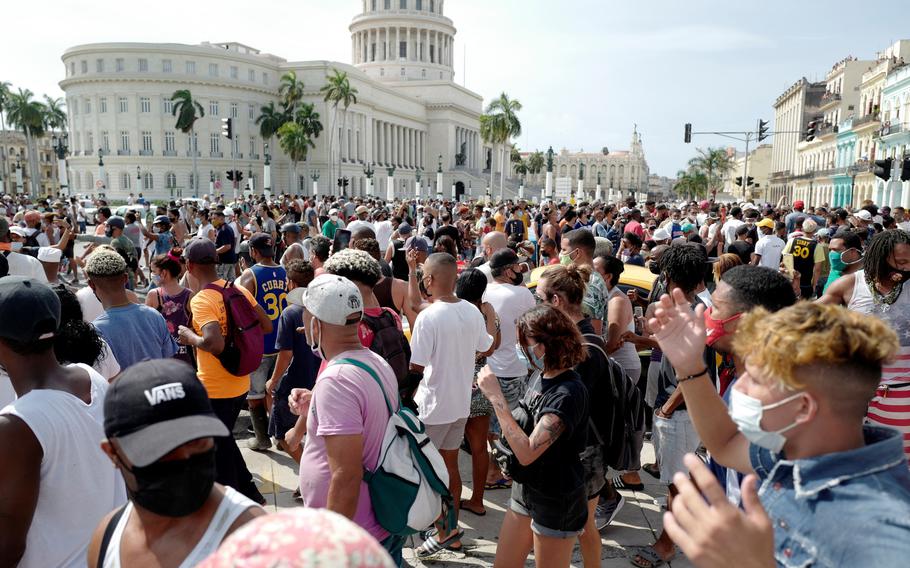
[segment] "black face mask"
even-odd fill
[[[513,285],[520,286],[523,282],[523,277],[522,273],[516,272],[514,272],[511,281]]]
[[[906,270],[899,270],[889,266],[891,274],[896,274],[900,275],[901,279],[900,283],[906,283],[910,278],[910,271]]]
[[[661,270],[660,272],[659,264],[656,262],[653,262],[649,263],[649,269],[652,274],[656,275],[660,275]]]
[[[137,489],[133,491],[127,486],[130,499],[142,507],[158,515],[170,517],[184,517],[200,509],[208,498],[214,485],[215,475],[215,447],[209,450],[186,459],[154,463],[144,467],[133,467],[130,471],[136,479]]]

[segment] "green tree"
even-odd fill
[[[347,73],[334,68],[332,75],[326,77],[327,83],[320,90],[326,103],[332,103],[334,113],[330,135],[329,149],[331,153],[339,105],[344,109],[342,129],[342,133],[346,131],[347,110],[352,104],[356,104],[358,90],[351,85]],[[338,175],[341,176],[341,162],[343,138],[339,140],[338,157]],[[335,179],[335,173],[330,170],[330,179]]]
[[[282,125],[278,132],[279,143],[282,149],[288,156],[291,160],[293,165],[294,181],[295,187],[299,181],[299,177],[297,173],[297,166],[299,162],[307,159],[308,153],[310,148],[315,148],[315,144],[306,131],[305,127],[301,124],[295,121],[290,121]]]
[[[734,158],[727,153],[726,149],[720,148],[712,148],[704,149],[698,148],[696,156],[689,161],[689,168],[695,172],[703,174],[705,178],[707,191],[710,195],[713,202],[716,198],[716,194],[723,185],[723,178],[734,168]]]
[[[278,132],[283,124],[290,120],[288,114],[284,111],[277,109],[274,102],[270,101],[267,105],[260,106],[260,114],[256,117],[255,122],[259,127],[259,131],[262,138],[265,141],[271,146],[273,142],[273,138]]]
[[[53,98],[45,95],[45,101],[44,106],[45,116],[44,118],[47,128],[52,131],[56,130],[62,133],[67,131],[67,115],[64,109],[65,105],[64,101],[60,98]],[[52,161],[52,171],[56,171],[56,176],[59,182],[60,174],[58,167],[56,157]]]
[[[505,155],[506,147],[512,139],[521,136],[522,128],[517,113],[522,110],[522,104],[517,100],[511,99],[504,91],[500,96],[489,104],[486,110],[486,114],[491,116],[493,141],[500,146],[501,167],[500,192],[500,200],[504,199]]]
[[[0,132],[6,130],[5,118],[9,105],[12,94],[10,90],[11,86],[10,82],[4,81],[0,83]],[[7,156],[5,151],[0,151],[0,178],[7,170]],[[0,188],[0,191],[6,192],[8,188],[8,180],[3,179],[3,184]]]
[[[683,170],[679,171],[673,189],[676,194],[684,196],[690,199],[704,197],[708,191],[708,183],[707,176],[703,173],[691,168],[688,170]]]
[[[309,139],[315,143],[315,139],[319,137],[323,130],[323,126],[320,119],[320,114],[315,110],[315,106],[311,103],[303,103],[297,109],[293,120],[298,124],[302,126],[305,133]],[[308,158],[308,153],[304,159],[305,167],[305,177],[309,179]]]
[[[32,195],[37,196],[40,182],[40,174],[38,167],[36,140],[45,134],[46,128],[45,114],[46,110],[42,103],[33,99],[34,93],[27,89],[20,88],[17,93],[11,94],[7,116],[12,125],[21,130],[25,133],[29,156],[28,164],[30,170],[31,182],[30,187]]]
[[[172,115],[178,118],[175,127],[182,132],[189,136],[190,144],[192,155],[193,177],[193,185],[194,195],[198,197],[198,191],[199,181],[197,163],[197,159],[198,147],[195,135],[194,126],[196,121],[205,116],[204,110],[201,104],[193,98],[189,89],[182,89],[174,92],[171,99],[174,103]]]
[[[304,93],[304,83],[297,79],[296,71],[288,71],[282,75],[280,82],[279,93],[282,105],[288,115],[292,115],[303,97]]]
[[[543,169],[545,165],[545,159],[543,154],[539,151],[535,151],[529,155],[527,160],[529,173],[534,174],[539,174]]]

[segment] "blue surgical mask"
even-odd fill
[[[158,274],[154,274],[154,272],[151,276],[151,278],[152,282],[157,286],[159,286],[161,282],[161,276]]]
[[[733,387],[731,395],[729,412],[732,419],[747,440],[753,444],[766,449],[776,454],[780,453],[788,439],[783,434],[797,426],[797,421],[777,431],[767,431],[762,429],[761,424],[762,416],[764,411],[775,409],[800,397],[803,393],[797,393],[780,401],[767,405],[762,405],[761,401],[744,393]]]
[[[543,358],[537,355],[535,349],[538,344],[534,344],[526,347],[525,351],[528,357],[529,361],[534,368],[544,372],[544,362]]]

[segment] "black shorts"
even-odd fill
[[[587,496],[583,485],[568,493],[550,492],[542,492],[529,486],[513,482],[511,493],[510,507],[513,512],[532,518],[531,530],[538,535],[555,538],[571,538],[579,535],[583,530],[588,518]]]

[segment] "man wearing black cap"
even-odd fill
[[[86,365],[60,366],[54,354],[54,335],[59,325],[61,306],[56,293],[46,285],[20,276],[8,276],[0,279],[0,363],[6,371],[18,398],[0,411],[0,543],[0,564],[27,568],[53,566],[83,566],[92,526],[111,510],[123,504],[126,498],[122,479],[110,466],[97,444],[103,436],[102,411],[108,383],[96,372]]]
[[[271,401],[266,399],[266,390],[265,385],[275,368],[278,351],[275,344],[278,321],[287,304],[286,296],[288,291],[287,274],[284,267],[274,262],[274,248],[271,236],[265,233],[257,233],[249,240],[251,257],[256,263],[241,274],[240,285],[248,290],[255,297],[258,304],[268,317],[272,324],[271,332],[264,334],[264,355],[258,369],[250,375],[250,390],[247,398],[253,427],[256,437],[249,446],[252,450],[263,451],[269,449],[272,445],[268,432],[268,423],[267,408],[271,407]]]
[[[104,440],[100,447],[123,476],[129,497],[129,504],[106,516],[95,529],[88,552],[88,565],[120,568],[122,559],[129,559],[128,565],[146,564],[142,559],[151,558],[159,565],[194,566],[216,550],[224,538],[265,511],[233,489],[215,483],[215,439],[231,434],[214,413],[204,388],[188,365],[175,360],[158,360],[128,369],[110,386],[104,406]]]
[[[235,277],[235,265],[237,261],[237,256],[235,252],[235,238],[232,228],[225,222],[225,213],[222,211],[215,211],[212,217],[213,225],[216,231],[215,245],[218,256],[218,266],[217,270],[219,277],[226,279],[231,280]]]
[[[289,262],[293,260],[307,260],[307,255],[303,246],[300,242],[301,234],[301,227],[296,223],[286,223],[281,227],[282,237],[282,242],[284,250],[280,257],[280,264],[286,267]]]
[[[9,229],[9,223],[5,217],[0,216],[0,253],[6,258],[8,265],[8,274],[30,277],[42,282],[46,282],[47,280],[44,269],[41,263],[34,257],[20,253],[16,249],[21,250],[24,244],[20,242],[15,244],[11,243],[11,237]]]
[[[180,325],[178,331],[181,344],[195,346],[197,358],[197,375],[208,393],[214,412],[229,430],[233,428],[250,388],[250,376],[237,377],[226,370],[217,357],[224,349],[227,332],[227,316],[223,298],[219,291],[205,288],[210,284],[220,287],[226,286],[227,282],[216,275],[217,254],[214,243],[204,238],[196,238],[189,242],[184,251],[188,272],[199,284],[199,292],[192,298],[190,305],[193,316],[192,329]],[[216,480],[220,483],[233,487],[259,504],[264,504],[265,500],[255,485],[238,447],[232,436],[216,438]],[[261,329],[266,335],[272,331],[272,324],[269,318],[246,288],[237,286],[257,312]]]

